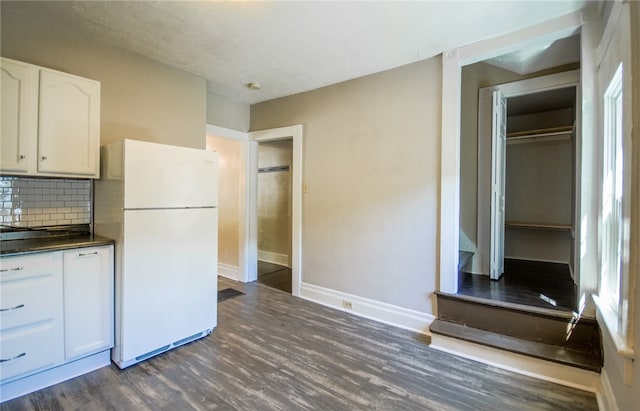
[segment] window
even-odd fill
[[[622,86],[623,72],[622,64],[620,64],[606,90],[603,103],[604,113],[603,172],[602,207],[602,239],[601,248],[602,252],[600,286],[599,297],[616,316],[620,318],[620,300],[623,245],[623,211],[622,207],[623,199],[623,94]]]

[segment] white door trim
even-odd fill
[[[284,127],[255,131],[249,133],[251,141],[249,146],[250,156],[250,170],[248,175],[249,191],[248,211],[247,215],[250,235],[248,255],[251,262],[248,281],[255,281],[257,277],[257,182],[258,164],[257,159],[258,143],[268,141],[287,139],[293,139],[292,158],[292,219],[291,223],[292,231],[291,267],[292,273],[292,295],[299,296],[302,277],[301,267],[302,261],[302,158],[303,130],[302,124]]]
[[[240,156],[241,164],[239,172],[240,176],[238,196],[238,214],[239,218],[238,237],[238,253],[237,272],[236,279],[243,282],[248,282],[250,269],[248,250],[249,249],[247,245],[250,237],[249,226],[247,222],[249,194],[249,184],[247,184],[247,178],[250,174],[249,166],[250,164],[249,157],[250,151],[249,147],[250,143],[250,137],[248,132],[243,132],[214,125],[207,124],[206,129],[206,134],[238,141],[242,143]]]
[[[458,289],[458,261],[459,225],[460,157],[461,67],[540,43],[565,37],[575,32],[583,22],[582,12],[576,12],[496,38],[479,42],[443,53],[442,100],[441,172],[440,193],[440,215],[438,232],[440,256],[438,265],[440,279],[439,284],[440,292],[456,293]]]

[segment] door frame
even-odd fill
[[[441,167],[439,225],[438,229],[439,257],[438,266],[440,291],[455,294],[458,290],[459,229],[460,195],[460,147],[461,81],[462,67],[544,42],[566,37],[577,32],[585,20],[582,12],[576,12],[496,38],[479,42],[460,48],[444,51],[442,59],[443,68],[442,75],[442,122],[441,145]]]
[[[250,141],[249,146],[247,183],[247,204],[246,225],[249,229],[246,256],[248,282],[257,280],[257,260],[258,256],[257,243],[258,171],[258,143],[263,142],[287,139],[293,139],[292,156],[292,190],[291,199],[292,203],[291,216],[291,260],[292,282],[292,296],[300,297],[300,285],[302,281],[302,165],[303,128],[301,124],[290,126],[249,132]]]
[[[490,278],[498,281],[504,272],[505,215],[506,150],[507,114],[507,99],[501,89],[492,90],[491,137],[492,154],[491,169],[491,237],[490,241],[491,251]],[[480,143],[480,133],[478,129],[478,146]]]
[[[234,279],[244,282],[248,282],[249,274],[248,258],[247,254],[248,250],[249,228],[247,224],[248,198],[248,190],[247,177],[249,173],[248,165],[250,136],[248,132],[243,132],[215,125],[207,124],[205,134],[237,141],[241,144],[239,173],[238,206],[238,251],[237,272]]]

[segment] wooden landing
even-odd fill
[[[600,372],[603,362],[601,335],[597,322],[590,318],[581,318],[573,313],[524,306],[516,304],[495,301],[474,297],[437,293],[438,309],[438,317],[429,328],[432,333],[443,335],[516,353],[584,369],[591,371]]]

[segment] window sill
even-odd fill
[[[598,317],[603,321],[599,322],[604,325],[604,327],[611,338],[614,344],[618,354],[626,358],[634,359],[635,355],[634,351],[627,343],[625,336],[618,332],[618,316],[599,296],[593,296],[596,305]]]
[[[597,296],[593,296],[596,305],[598,322],[611,338],[613,342],[620,361],[622,361],[623,382],[627,385],[631,385],[633,381],[633,367],[635,356],[634,351],[628,343],[626,338],[617,331],[618,327],[618,315],[611,309],[607,303]]]

